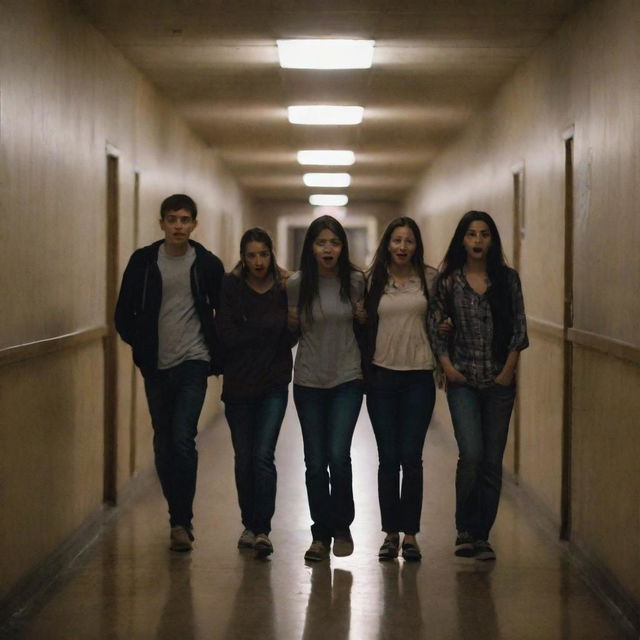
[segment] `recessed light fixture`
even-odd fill
[[[302,165],[343,165],[345,166],[354,164],[355,158],[353,151],[343,150],[302,150],[297,153],[298,162]]]
[[[300,106],[288,106],[288,120],[293,124],[318,125],[355,125],[362,122],[364,109],[360,106],[317,105],[304,105]]]
[[[314,206],[323,206],[344,207],[348,202],[348,195],[339,194],[314,194],[309,197],[309,203]]]
[[[303,177],[304,185],[312,187],[346,187],[350,185],[351,179],[349,173],[306,173]]]
[[[293,39],[289,40],[276,40],[281,68],[312,69],[363,69],[370,68],[372,64],[375,41],[371,40],[331,39]]]

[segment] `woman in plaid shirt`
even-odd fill
[[[429,332],[433,351],[443,368],[447,381],[447,397],[459,451],[456,479],[456,556],[490,560],[495,559],[495,553],[488,540],[497,513],[502,479],[502,462],[516,390],[515,373],[520,351],[528,346],[524,308],[520,280],[517,272],[506,265],[498,230],[492,218],[485,212],[469,211],[460,220],[445,256],[433,301],[429,306]],[[437,329],[442,322],[448,322],[452,328],[447,336]]]

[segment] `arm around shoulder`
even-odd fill
[[[451,317],[453,312],[448,307],[447,301],[448,297],[447,290],[447,283],[443,277],[434,269],[433,279],[430,290],[431,291],[428,306],[427,329],[432,350],[437,357],[441,355],[448,355],[449,341],[449,332],[445,333],[441,332],[441,325]]]

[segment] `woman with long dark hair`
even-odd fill
[[[422,555],[416,539],[420,526],[423,492],[422,450],[435,401],[435,387],[433,375],[435,363],[427,335],[427,311],[429,303],[429,288],[434,282],[438,271],[425,265],[423,245],[419,228],[411,217],[398,217],[388,225],[381,239],[368,274],[368,289],[365,301],[367,317],[367,334],[365,361],[367,365],[367,407],[376,438],[379,458],[378,489],[382,526],[386,536],[379,552],[380,561],[398,557],[400,545],[399,533],[403,532],[402,555],[406,561],[419,561]]]
[[[287,282],[290,328],[299,330],[300,336],[294,369],[294,400],[302,429],[306,470],[305,477],[312,524],[312,544],[304,555],[307,561],[319,561],[328,557],[332,540],[334,556],[345,556],[353,552],[353,543],[350,528],[354,515],[350,450],[352,438],[363,397],[361,358],[354,332],[354,317],[361,317],[364,288],[364,275],[350,263],[347,236],[341,224],[332,216],[323,216],[313,221],[306,232],[300,260],[300,270],[292,275]]]
[[[490,560],[495,559],[495,552],[489,542],[489,535],[497,514],[502,480],[502,462],[516,390],[515,373],[520,351],[528,346],[524,306],[520,280],[517,272],[506,264],[497,227],[490,215],[480,211],[469,211],[460,220],[444,258],[433,304],[430,311],[430,334],[432,347],[442,366],[447,380],[447,397],[459,451],[456,479],[456,556]],[[444,321],[450,321],[452,328],[449,337],[443,337],[437,327]]]
[[[292,362],[291,347],[294,341],[287,327],[287,302],[282,280],[283,272],[277,265],[271,238],[262,228],[252,228],[245,232],[240,243],[240,261],[232,271],[223,278],[217,324],[224,355],[222,398],[225,404],[225,414],[230,428],[235,455],[235,479],[244,530],[238,542],[238,548],[254,548],[259,555],[266,556],[274,551],[269,536],[275,507],[277,475],[274,459],[275,448],[288,401],[288,385],[291,379]]]

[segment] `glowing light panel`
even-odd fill
[[[303,177],[304,185],[312,187],[346,187],[350,185],[351,179],[349,173],[306,173]]]
[[[329,39],[293,39],[289,40],[276,40],[281,68],[316,69],[366,69],[372,66],[375,41],[371,40]]]
[[[344,150],[302,150],[297,153],[298,162],[302,165],[343,165],[345,166],[354,164],[355,160],[355,156],[352,151]]]
[[[355,125],[361,123],[363,118],[364,108],[360,106],[315,105],[288,106],[288,120],[293,124],[320,125]]]
[[[314,206],[343,207],[348,203],[348,196],[343,194],[314,194],[309,197],[309,203]]]

